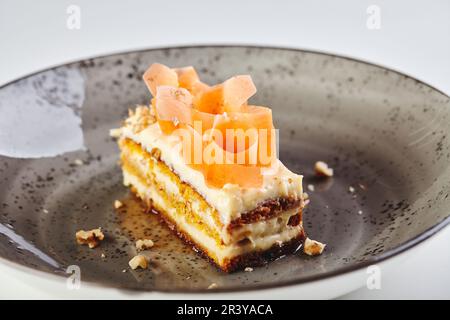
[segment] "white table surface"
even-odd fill
[[[336,53],[378,63],[411,75],[430,84],[450,95],[450,1],[380,1],[376,0],[328,1],[289,1],[285,0],[267,1],[257,0],[198,1],[144,1],[130,0],[124,1],[60,0],[50,1],[0,0],[0,84],[46,67],[95,55],[141,48],[189,44],[260,44],[303,48]],[[361,289],[341,298],[354,298],[358,299],[377,298],[397,299],[408,298],[450,298],[450,228],[446,228],[432,239],[406,263],[403,270],[383,276],[381,290]],[[0,298],[21,298],[20,282],[0,274]],[[68,15],[66,11],[70,4],[80,7],[81,29],[69,30],[66,25]],[[377,5],[380,10],[380,29],[370,30],[366,23],[369,16],[366,11],[370,5]],[[27,288],[27,297],[40,298],[38,289],[33,296],[33,288]]]

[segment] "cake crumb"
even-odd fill
[[[121,128],[114,128],[116,129],[111,129],[109,133],[112,138],[119,138],[121,136],[121,132],[122,132]]]
[[[243,270],[246,272],[252,272],[254,269],[251,267],[247,267]]]
[[[75,159],[74,162],[74,164],[78,166],[81,166],[85,163],[80,159]]]
[[[114,203],[114,208],[117,209],[118,209],[124,206],[124,205],[121,201],[117,200],[115,200]]]
[[[308,255],[313,256],[320,255],[324,251],[326,244],[320,242],[315,240],[312,240],[308,238],[307,237],[304,243],[304,253]]]
[[[355,192],[355,188],[351,186],[349,186],[349,191],[350,193],[354,193]]]
[[[142,255],[135,255],[129,262],[129,266],[134,270],[138,268],[145,269],[147,269],[148,265],[148,262],[146,257]]]
[[[137,240],[135,245],[137,250],[140,251],[149,249],[154,246],[154,242],[152,240],[148,239],[141,239]]]
[[[315,189],[314,185],[310,184],[308,184],[307,187],[309,191],[314,192]]]
[[[315,164],[314,168],[316,175],[320,176],[331,177],[332,177],[334,173],[332,168],[329,167],[328,164],[322,161],[317,161]]]
[[[98,246],[100,242],[104,239],[104,235],[100,228],[96,228],[98,229],[93,229],[88,231],[80,230],[76,233],[76,239],[78,244],[83,245],[88,245],[88,247],[92,249]]]
[[[215,283],[213,283],[207,287],[209,288],[207,289],[214,289],[218,287],[219,286]]]
[[[106,256],[103,252],[101,255],[102,260],[103,259],[107,258],[106,257]]]
[[[152,113],[149,107],[141,105],[138,105],[135,110],[129,110],[129,118],[125,122],[126,126],[130,126],[132,131],[136,134],[140,132],[156,121],[156,119]]]

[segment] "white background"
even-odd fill
[[[342,54],[384,65],[411,75],[432,85],[450,95],[450,1],[364,1],[288,1],[284,0],[270,1],[257,0],[219,1],[204,0],[180,1],[144,1],[130,0],[124,1],[62,0],[48,1],[0,0],[0,85],[21,76],[46,67],[91,56],[140,48],[188,44],[259,44],[305,48]],[[382,289],[377,291],[364,289],[355,292],[344,298],[450,298],[450,227],[432,239],[418,254],[405,263],[403,271],[383,276]],[[69,5],[78,5],[81,10],[81,29],[69,30],[66,25],[68,15],[66,11]],[[366,23],[369,16],[366,11],[370,5],[377,5],[381,10],[381,28],[377,30],[368,30]],[[19,297],[20,293],[12,294],[15,282],[0,273],[0,298]]]

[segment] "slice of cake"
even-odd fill
[[[154,63],[144,75],[144,80],[153,96],[150,106],[139,106],[130,113],[121,128],[112,130],[112,135],[118,138],[124,183],[151,208],[159,212],[164,221],[183,239],[207,257],[223,270],[228,272],[261,264],[297,250],[304,239],[302,220],[302,209],[304,205],[302,186],[302,176],[292,173],[276,158],[276,138],[270,108],[248,105],[247,101],[256,91],[250,76],[236,76],[216,86],[209,86],[200,81],[193,67],[174,69]]]

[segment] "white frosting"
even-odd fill
[[[237,185],[227,184],[222,188],[211,188],[206,185],[205,180],[202,173],[193,169],[186,164],[178,151],[181,142],[178,137],[163,134],[160,129],[158,124],[154,123],[138,133],[134,133],[131,126],[125,126],[121,128],[120,136],[128,138],[138,143],[149,152],[154,148],[158,148],[161,152],[161,160],[165,162],[179,177],[183,181],[190,185],[205,198],[208,203],[218,211],[221,220],[224,225],[228,224],[233,220],[240,217],[241,213],[249,211],[255,208],[260,203],[266,200],[281,197],[292,197],[296,199],[301,199],[303,193],[302,186],[302,176],[289,171],[278,159],[272,167],[267,170],[263,180],[263,185],[258,188],[243,188]]]

